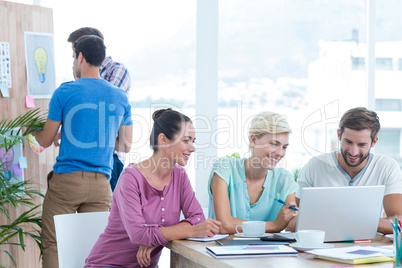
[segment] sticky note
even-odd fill
[[[26,104],[26,108],[33,108],[35,107],[34,100],[32,96],[26,96],[25,99]]]
[[[19,165],[20,164],[13,164],[13,172],[15,176],[19,176],[22,175],[22,171]]]
[[[19,159],[19,167],[22,169],[27,168],[27,158],[24,156],[20,156]]]
[[[0,86],[0,90],[2,94],[2,95],[4,98],[8,98],[9,96],[9,91],[7,86]]]

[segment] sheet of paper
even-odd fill
[[[27,95],[36,98],[50,98],[56,87],[55,63],[54,58],[54,41],[53,34],[34,32],[25,32],[24,31],[26,72],[27,80]]]
[[[24,156],[20,156],[19,159],[19,165],[21,169],[23,169],[27,168],[27,158]]]
[[[213,252],[217,256],[224,256],[226,257],[232,255],[240,256],[241,255],[262,255],[260,254],[269,255],[292,254],[296,255],[299,253],[294,249],[284,245],[241,245],[239,246],[217,246],[207,247],[208,250]]]
[[[354,247],[335,248],[327,249],[320,249],[308,251],[305,252],[309,253],[314,254],[321,256],[325,256],[335,258],[349,260],[351,259],[366,258],[384,256],[383,251],[387,251],[386,249],[382,249],[377,247],[370,247],[372,246],[362,247],[356,246]]]
[[[6,98],[10,97],[9,95],[9,91],[7,86],[0,86],[0,90],[3,97]]]
[[[0,86],[8,88],[11,88],[11,72],[10,61],[11,63],[10,54],[10,46],[8,42],[0,42]],[[3,89],[1,90],[4,98],[5,97],[7,96],[4,96]]]
[[[35,107],[34,100],[32,96],[26,96],[25,98],[26,108],[33,108]]]
[[[212,237],[196,238],[187,238],[187,240],[198,241],[205,242],[218,240],[223,239],[229,236],[229,234],[218,234]]]
[[[394,248],[394,246],[392,245],[388,245],[384,246],[376,246],[381,249],[391,250],[391,252]]]
[[[13,172],[15,176],[19,176],[23,174],[21,169],[18,163],[14,164],[13,165]]]

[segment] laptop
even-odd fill
[[[379,186],[359,186],[337,187],[314,187],[302,188],[296,227],[296,231],[301,230],[325,230],[325,242],[348,241],[366,239],[373,239],[376,237],[377,229],[382,210],[382,205],[385,187],[383,184]]]

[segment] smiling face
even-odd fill
[[[181,123],[181,129],[179,133],[175,135],[174,139],[171,141],[169,141],[166,147],[167,153],[173,162],[178,164],[182,166],[186,165],[190,157],[191,153],[195,152],[195,148],[194,144],[195,140],[195,130],[191,122]]]
[[[274,169],[279,161],[286,155],[286,151],[289,144],[289,133],[279,133],[275,134],[267,133],[259,137],[253,135],[251,136],[252,156],[253,158],[257,159],[256,164],[260,163],[261,167],[266,168],[270,170]]]
[[[359,130],[353,130],[346,127],[342,135],[338,129],[338,137],[340,141],[340,151],[342,155],[344,161],[346,165],[353,168],[361,166],[364,167],[367,161],[367,159],[370,153],[370,149],[377,143],[378,138],[375,138],[373,142],[371,139],[371,132],[369,129]]]

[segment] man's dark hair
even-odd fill
[[[81,37],[87,35],[95,35],[99,37],[103,40],[104,40],[103,34],[97,29],[96,28],[88,27],[83,27],[81,28],[76,30],[72,32],[69,36],[67,40],[69,42],[74,43]]]
[[[367,109],[363,107],[359,107],[348,110],[343,116],[340,121],[339,127],[341,135],[343,134],[345,127],[354,130],[360,130],[369,129],[371,132],[371,140],[373,141],[377,136],[379,132],[381,127],[380,125],[379,118],[376,112]]]
[[[105,50],[106,48],[102,39],[97,36],[93,35],[85,35],[87,36],[83,36],[77,40],[74,44],[74,50],[76,54],[76,58],[78,58],[80,52],[82,54],[86,61],[89,64],[97,67],[101,65],[101,64],[105,58],[106,51]]]

